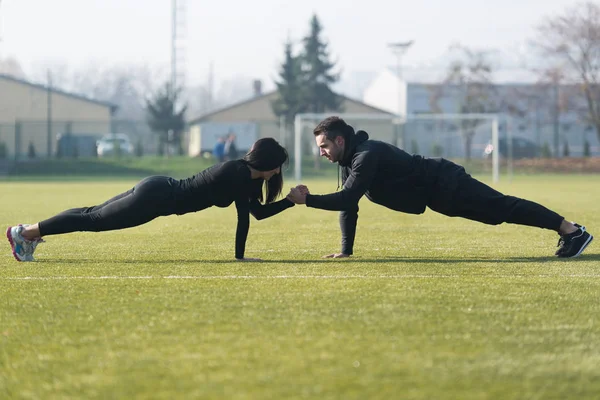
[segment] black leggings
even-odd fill
[[[132,227],[144,224],[158,217],[174,214],[174,204],[175,200],[174,189],[178,182],[172,178],[161,176],[152,176],[142,180],[131,189],[114,197],[102,204],[96,206],[70,209],[46,220],[39,222],[40,236],[69,233],[79,231],[91,231],[96,232],[114,230]]]
[[[448,216],[457,216],[481,222],[486,224],[497,225],[504,222],[548,229],[558,231],[564,218],[555,212],[537,203],[516,197],[505,195],[475,179],[465,172],[463,168],[459,167],[454,170],[455,175],[446,176],[438,187],[437,194],[432,197],[429,207],[433,210]]]

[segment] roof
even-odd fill
[[[267,97],[273,96],[277,94],[277,90],[273,90],[263,94],[256,96],[250,98],[216,110],[211,111],[205,114],[199,116],[188,121],[188,124],[192,124],[200,122],[207,118],[209,118],[219,113],[243,106],[251,103],[255,101],[261,100]],[[379,113],[392,115],[387,111],[367,104],[359,100],[351,98],[341,94],[336,94],[346,101],[360,104],[365,107]]]
[[[111,110],[115,110],[119,107],[116,104],[104,101],[101,101],[93,99],[80,95],[63,91],[59,89],[53,88],[51,86],[50,91],[53,93],[59,94],[64,96],[91,103],[111,108]],[[48,91],[48,86],[43,85],[34,83],[5,74],[0,73],[0,79],[1,79],[21,84],[45,91]]]
[[[188,121],[189,124],[200,122],[205,119],[225,111],[240,107],[258,100],[260,100],[273,95],[277,92],[275,91],[271,91],[266,93],[256,96],[250,98],[215,110],[209,112],[201,115]]]

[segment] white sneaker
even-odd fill
[[[44,241],[40,237],[30,241],[22,237],[21,232],[27,225],[17,225],[19,226],[9,227],[6,232],[6,235],[11,247],[13,255],[17,261],[35,261],[33,254],[38,244]]]

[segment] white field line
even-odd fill
[[[340,279],[441,279],[480,278],[553,278],[557,277],[564,278],[600,278],[600,274],[542,274],[530,275],[526,274],[486,275],[456,275],[422,274],[407,274],[405,275],[197,275],[143,276],[36,276],[14,277],[0,277],[0,280],[9,281],[33,281],[56,280],[158,280],[163,279],[186,280],[234,280],[238,279],[242,280],[259,279],[329,279],[333,280]]]

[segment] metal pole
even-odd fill
[[[283,115],[279,117],[279,126],[280,142],[281,146],[286,147],[286,121],[285,123],[286,119]]]
[[[555,82],[554,87],[555,111],[553,120],[554,142],[554,158],[560,158],[559,139],[559,126],[560,116],[559,93],[559,87],[557,82]]]
[[[499,145],[498,130],[499,132],[498,125],[498,118],[494,118],[492,121],[492,144],[493,148],[492,155],[492,165],[493,183],[498,183],[499,179]]]
[[[535,127],[536,137],[536,155],[538,158],[541,157],[541,151],[542,147],[541,138],[541,127],[540,106],[540,99],[536,98],[536,103],[535,119],[536,117],[535,123],[536,129]]]
[[[398,147],[405,148],[404,143],[402,131],[402,123],[403,125],[402,116],[403,112],[402,107],[402,73],[401,66],[402,52],[398,51],[397,54],[397,67],[398,85],[397,89],[398,111],[398,119],[397,134],[396,138],[394,145]]]
[[[14,149],[14,161],[18,161],[21,150],[21,140],[22,124],[20,120],[16,120],[15,123],[15,133],[14,140],[15,138]]]
[[[301,171],[302,152],[301,146],[302,120],[300,115],[296,115],[294,125],[294,161],[295,169],[294,167],[295,179],[300,184],[302,176]]]
[[[47,71],[47,130],[47,157],[51,159],[52,153],[52,78],[50,68]]]
[[[389,47],[397,57],[397,66],[396,64],[398,83],[397,93],[398,101],[398,121],[397,136],[394,145],[405,148],[403,129],[403,123],[405,122],[403,105],[402,87],[403,83],[402,76],[402,56],[415,41],[411,40],[406,42],[392,43],[388,44]]]
[[[177,21],[177,0],[172,0],[172,27],[171,50],[171,94],[174,99],[174,95],[176,90],[176,51]]]
[[[0,24],[0,44],[1,44],[3,40],[2,35],[2,27]],[[0,61],[2,58],[2,54],[0,51]],[[1,13],[0,15],[0,21],[1,19]],[[1,4],[1,0],[0,1],[0,6]]]
[[[507,167],[508,177],[509,183],[512,182],[513,174],[513,164],[514,154],[512,128],[512,121],[510,117],[506,117],[506,121],[507,143]]]

